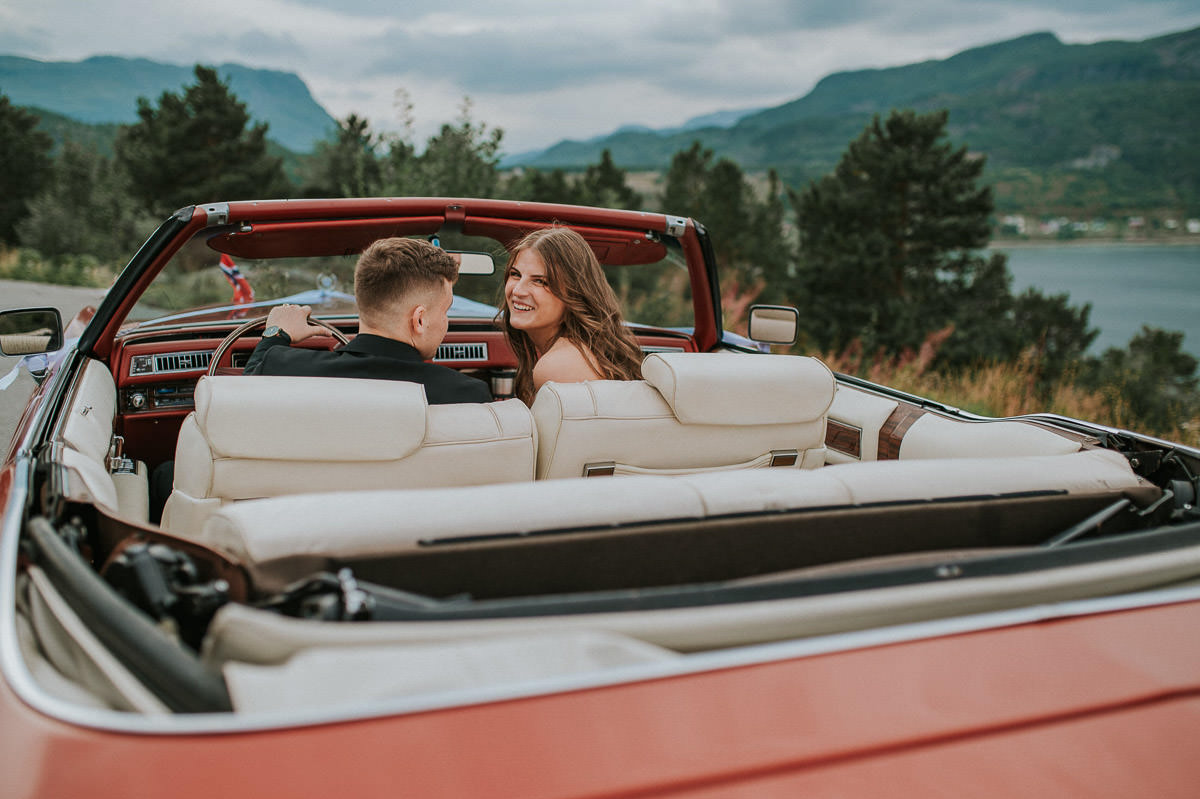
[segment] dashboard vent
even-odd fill
[[[487,343],[456,343],[448,344],[444,343],[439,346],[433,359],[435,362],[442,361],[473,361],[486,362],[488,358],[488,352]]]
[[[134,356],[131,363],[131,374],[160,374],[201,370],[207,368],[211,360],[212,351],[192,351],[190,352]]]
[[[187,371],[208,368],[213,352],[207,351],[194,351],[192,352],[165,354],[155,356],[155,369],[156,373]]]

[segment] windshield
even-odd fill
[[[248,318],[264,315],[271,306],[284,303],[311,305],[315,316],[342,317],[358,315],[353,293],[356,254],[255,259],[232,257],[208,247],[209,234],[200,234],[183,246],[140,298],[128,321],[149,324]],[[694,322],[687,263],[675,239],[667,239],[666,256],[653,264],[607,265],[603,269],[619,300],[626,322],[656,327],[689,328]],[[456,284],[450,318],[465,320],[492,320],[503,301],[502,291],[509,252],[495,239],[450,234],[439,238],[439,244],[448,250],[490,253],[496,265],[492,275],[462,275]]]

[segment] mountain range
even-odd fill
[[[45,62],[21,57],[0,55],[0,89],[14,105],[28,106],[91,125],[117,125],[137,122],[137,99],[142,96],[155,103],[164,91],[176,92],[195,82],[193,67],[113,56],[97,56],[77,62]],[[224,64],[215,68],[239,100],[245,103],[255,121],[269,123],[268,137],[292,151],[307,152],[336,127],[336,121],[312,96],[304,82],[295,73],[251,68],[236,64]]]
[[[563,141],[541,152],[510,160],[515,165],[570,169],[597,162],[606,148],[624,169],[665,169],[674,155],[697,141],[720,157],[729,157],[747,170],[776,169],[788,184],[798,185],[831,171],[848,145],[876,115],[886,116],[890,109],[949,110],[948,134],[951,141],[987,158],[993,177],[1007,182],[997,194],[1019,206],[1032,195],[1062,194],[1063,203],[1077,207],[1103,205],[1117,194],[1136,205],[1200,206],[1200,28],[1140,41],[1110,41],[1083,45],[1065,44],[1052,33],[1038,33],[961,52],[951,57],[893,68],[839,72],[823,78],[809,94],[779,106],[741,115],[730,124],[657,131],[628,128],[584,142]]]
[[[1039,33],[967,50],[947,58],[892,68],[839,72],[823,78],[807,95],[773,108],[724,111],[697,117],[678,127],[655,129],[629,125],[585,141],[563,141],[541,151],[509,155],[501,166],[576,169],[597,163],[608,149],[615,163],[628,170],[661,170],[695,141],[751,171],[775,169],[789,185],[799,186],[832,170],[849,142],[876,116],[894,109],[949,110],[948,134],[952,143],[987,157],[990,178],[997,187],[998,206],[1091,208],[1098,213],[1117,207],[1182,208],[1200,214],[1200,32],[1200,28],[1144,40],[1065,44],[1052,33]],[[111,142],[117,124],[135,122],[138,96],[155,101],[163,91],[176,91],[193,81],[193,68],[103,55],[78,62],[45,62],[0,55],[0,89],[14,104],[36,108],[52,133],[83,122],[98,126],[82,134]],[[269,137],[291,151],[304,154],[333,130],[336,121],[315,101],[298,75],[225,63],[217,69],[256,120],[270,123]]]

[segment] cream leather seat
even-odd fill
[[[78,501],[90,501],[106,512],[139,523],[146,523],[148,516],[148,472],[145,462],[131,461],[114,470],[109,457],[115,442],[113,433],[117,404],[116,384],[106,365],[99,361],[89,359],[71,392],[68,412],[65,416],[59,438],[63,446],[62,460],[68,471],[67,496]]]
[[[205,518],[218,508],[233,501],[314,492],[462,486],[534,479],[535,433],[530,411],[518,400],[481,404],[427,405],[422,385],[402,381],[272,376],[217,376],[200,378],[195,391],[195,409],[182,424],[177,443],[173,490],[164,509],[162,526],[183,535],[197,535]]]
[[[628,525],[800,510],[956,499],[985,504],[991,498],[1032,494],[1107,494],[1136,497],[1139,505],[1148,504],[1161,493],[1133,472],[1127,460],[1115,451],[1097,449],[1065,455],[964,459],[893,460],[835,465],[818,470],[778,469],[670,476],[635,476],[621,480],[567,479],[489,486],[317,494],[232,503],[209,516],[199,540],[234,557],[245,566],[261,590],[276,590],[314,570],[332,571],[349,563],[422,550],[426,541],[478,541],[490,536],[519,536],[574,529],[617,530]],[[505,505],[522,509],[520,514],[496,512]]]
[[[582,383],[546,383],[531,406],[539,435],[537,474],[538,479],[576,477],[600,474],[677,474],[778,465],[813,468],[824,464],[826,414],[834,397],[835,381],[831,371],[817,359],[797,356],[720,353],[656,353],[645,357],[642,381],[590,381]]]

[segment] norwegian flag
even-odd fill
[[[220,257],[219,267],[234,289],[232,304],[237,305],[247,304],[254,301],[254,292],[249,282],[241,273],[237,265],[228,254],[224,253]]]

